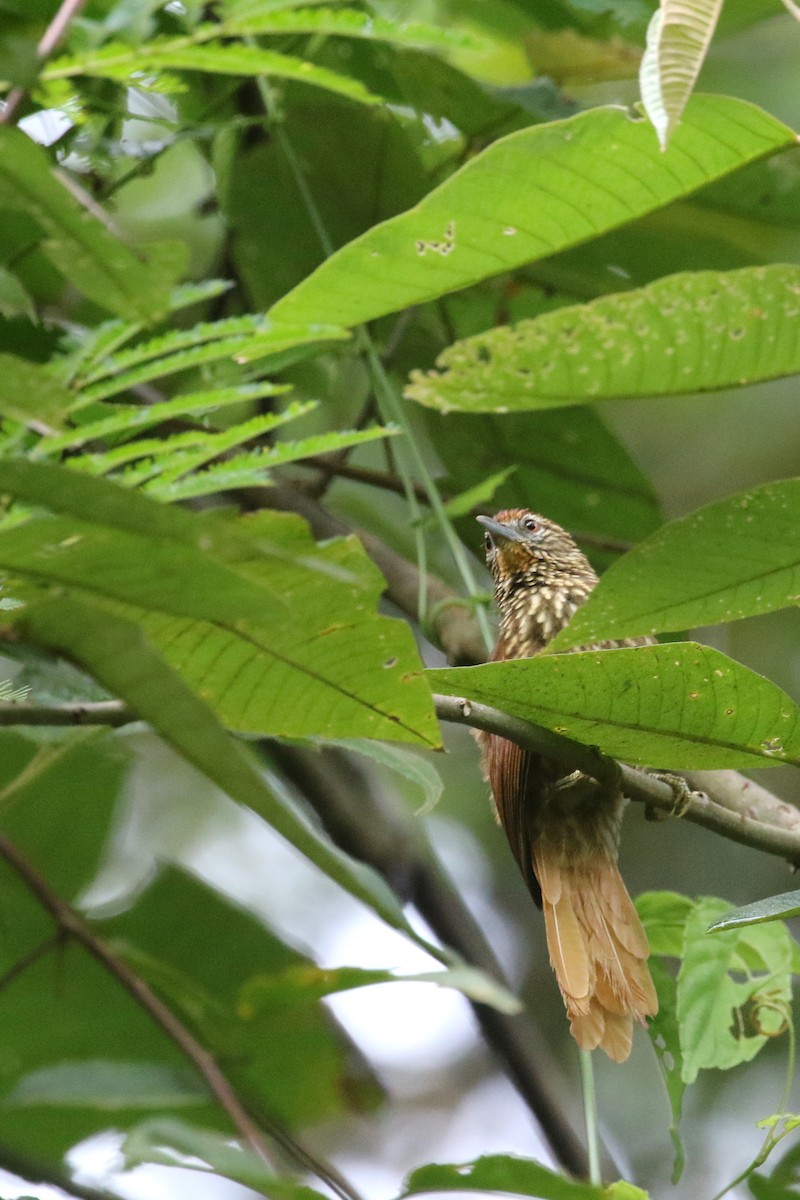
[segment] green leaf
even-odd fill
[[[627,762],[672,769],[743,767],[779,762],[800,763],[800,709],[775,685],[712,648],[689,642],[542,656],[470,667],[428,670],[426,674],[434,690],[481,702],[584,743],[598,746],[603,752]]]
[[[282,394],[289,390],[288,386],[265,382],[238,385],[184,394],[169,400],[146,406],[132,406],[117,404],[106,408],[108,415],[86,423],[57,435],[41,439],[35,450],[37,457],[55,454],[67,448],[77,449],[91,442],[117,436],[135,437],[147,429],[181,416],[199,416],[229,406],[239,404],[248,405],[260,399]],[[311,410],[315,406],[309,402],[308,406],[290,405],[284,414],[288,421]]]
[[[186,38],[156,38],[136,47],[123,43],[112,43],[76,56],[58,58],[42,71],[41,79],[46,82],[77,77],[102,78],[120,82],[135,81],[144,73],[180,70],[249,77],[267,76],[272,78],[294,80],[338,94],[363,104],[378,104],[381,98],[373,94],[359,81],[302,59],[274,51],[239,43],[193,44]]]
[[[208,1098],[206,1089],[188,1068],[183,1072],[162,1063],[99,1059],[81,1059],[62,1062],[33,1071],[23,1076],[3,1099],[3,1105],[11,1107],[86,1107],[110,1112],[132,1108],[168,1108],[205,1104]]]
[[[781,264],[726,272],[690,272],[666,277],[639,289],[603,297],[588,304],[558,309],[512,327],[503,327],[454,343],[438,357],[436,371],[413,372],[405,397],[445,412],[523,411],[617,398],[642,398],[717,390],[800,373],[800,268]]]
[[[693,907],[692,901],[686,896],[675,892],[646,892],[636,898],[636,907],[646,931],[650,948],[653,954],[675,957],[680,957],[682,952],[686,920]]]
[[[272,1200],[324,1200],[319,1192],[288,1179],[279,1178],[267,1170],[263,1162],[254,1152],[243,1147],[226,1136],[171,1119],[155,1119],[136,1126],[128,1135],[121,1148],[126,1168],[131,1169],[143,1164],[151,1163],[199,1171],[214,1172]]]
[[[61,425],[73,401],[71,394],[60,384],[54,373],[45,366],[10,354],[0,353],[0,412],[26,425],[34,424]]]
[[[31,321],[36,321],[36,313],[33,300],[15,274],[3,267],[0,271],[0,315],[6,318],[24,317]]]
[[[444,784],[438,772],[432,763],[406,748],[374,740],[350,738],[341,738],[336,740],[314,739],[315,744],[332,746],[339,749],[363,755],[379,765],[388,769],[407,781],[422,793],[423,801],[421,808],[417,812],[417,816],[429,813],[436,807],[444,789]]]
[[[198,326],[188,331],[173,331],[104,361],[94,373],[98,381],[81,386],[80,397],[74,408],[108,398],[136,385],[210,363],[227,359],[239,364],[247,364],[300,349],[346,338],[348,333],[338,327],[314,325],[277,325],[265,318],[249,317]],[[232,324],[237,330],[236,335],[226,332]]]
[[[285,839],[338,884],[394,927],[441,960],[441,952],[433,948],[410,927],[394,894],[373,870],[349,858],[270,791],[249,755],[222,727],[211,709],[185,685],[152,648],[133,623],[70,598],[64,597],[31,607],[17,622],[22,635],[36,644],[65,655],[89,671],[108,690],[122,699],[178,752],[232,798],[257,812]]]
[[[638,541],[660,525],[659,505],[649,483],[624,447],[593,409],[577,407],[550,412],[505,415],[452,413],[444,417],[430,413],[427,421],[437,452],[448,473],[447,484],[457,490],[468,488],[489,472],[514,463],[514,474],[497,489],[493,503],[497,510],[531,504],[577,534],[597,534],[600,538]],[[458,526],[466,545],[480,546],[480,529],[469,519]],[[599,553],[589,544],[591,556],[607,563],[610,552]]]
[[[336,253],[272,308],[276,320],[324,321],[351,326],[459,289],[479,280],[570,247],[650,212],[757,158],[795,144],[795,134],[761,110],[729,97],[694,97],[667,153],[660,152],[648,124],[616,109],[596,109],[566,120],[516,132],[493,143],[407,212],[378,225]]]
[[[383,41],[394,44],[427,48],[480,48],[479,40],[458,29],[451,29],[416,21],[403,23],[353,9],[320,7],[310,8],[293,7],[276,9],[268,0],[252,0],[252,3],[223,6],[221,23],[226,34],[259,35],[303,33]]]
[[[646,50],[641,62],[639,78],[643,105],[657,133],[662,150],[666,148],[672,130],[679,121],[695,83],[713,35],[722,6],[722,0],[662,0],[648,26]]]
[[[765,485],[713,503],[658,530],[608,569],[587,601],[548,648],[561,649],[613,639],[714,624],[796,605],[800,599],[800,478]]]
[[[713,922],[708,929],[709,933],[732,929],[800,916],[800,891],[793,891],[772,896],[745,906],[733,909]]]
[[[107,309],[127,318],[148,322],[166,312],[175,277],[183,269],[184,249],[160,247],[156,254],[133,249],[111,234],[101,222],[82,207],[53,172],[47,154],[19,130],[4,125],[0,130],[0,205],[23,211],[40,225],[48,239],[42,247],[55,263],[85,295]]]
[[[773,923],[740,931],[732,929],[708,936],[708,925],[727,910],[726,902],[712,898],[699,901],[687,920],[683,956],[677,984],[677,1009],[683,1057],[682,1077],[686,1084],[693,1083],[702,1068],[727,1069],[751,1060],[768,1041],[784,1028],[790,1016],[791,988],[791,940],[785,926]]]
[[[490,1155],[466,1164],[432,1164],[415,1169],[405,1182],[402,1197],[426,1193],[476,1191],[536,1197],[542,1200],[604,1200],[606,1193],[601,1187],[569,1180],[534,1161],[507,1155]]]
[[[255,582],[265,581],[282,601],[281,609],[273,607],[268,620],[240,622],[224,627],[150,612],[134,614],[163,655],[186,682],[206,698],[227,726],[241,732],[291,737],[364,737],[410,742],[437,749],[439,741],[429,690],[421,672],[413,637],[407,624],[378,615],[375,608],[386,583],[355,538],[341,539],[317,548],[302,521],[292,515],[262,512],[246,519],[247,534],[257,540],[261,529],[277,550],[285,546],[287,562],[251,563],[247,570]],[[290,559],[310,556],[323,570],[313,575],[298,569]]]
[[[505,987],[475,968],[463,966],[444,971],[426,972],[408,976],[395,975],[391,971],[347,967],[332,969],[301,966],[277,975],[256,975],[249,980],[238,997],[237,1010],[241,1016],[251,1019],[258,1014],[293,1007],[301,1000],[320,999],[332,994],[380,984],[403,983],[433,984],[458,990],[477,1003],[488,1004],[509,1016],[521,1012],[522,1004]]]

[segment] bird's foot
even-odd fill
[[[652,809],[648,808],[648,815],[650,819],[659,819],[682,818],[689,811],[694,793],[683,777],[669,772],[650,771],[646,773],[667,784],[672,790],[674,799],[672,808],[667,812],[659,812],[657,816]]]

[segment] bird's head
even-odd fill
[[[476,519],[485,528],[484,540],[487,564],[495,580],[532,573],[546,577],[573,573],[576,569],[583,572],[588,565],[585,558],[570,535],[556,523],[526,509],[514,509],[497,512],[493,517],[480,516]]]

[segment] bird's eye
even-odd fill
[[[493,540],[490,534],[487,532],[484,536],[484,545],[487,552],[491,551],[493,548]]]
[[[526,517],[522,523],[525,529],[531,532],[537,531],[538,526],[538,522],[532,517]]]

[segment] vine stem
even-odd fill
[[[580,1050],[580,1068],[589,1169],[589,1182],[600,1187],[602,1182],[600,1167],[600,1153],[597,1122],[597,1111],[592,1052],[587,1050]]]
[[[404,447],[411,461],[447,543],[452,557],[467,593],[475,605],[477,619],[487,652],[491,653],[493,637],[487,613],[481,599],[483,592],[477,586],[464,548],[453,527],[434,479],[429,470],[415,437],[401,400],[389,376],[368,330],[362,326],[357,332],[357,344],[364,357],[383,419],[394,422],[402,429]],[[334,252],[334,246],[290,140],[280,121],[275,121],[272,128],[276,140],[284,155],[324,254],[329,258]],[[413,512],[417,509],[414,483],[411,474],[401,461],[399,465],[405,493]],[[262,77],[258,81],[259,91],[268,115],[272,106],[268,81]],[[420,607],[424,610],[424,598],[421,592]]]

